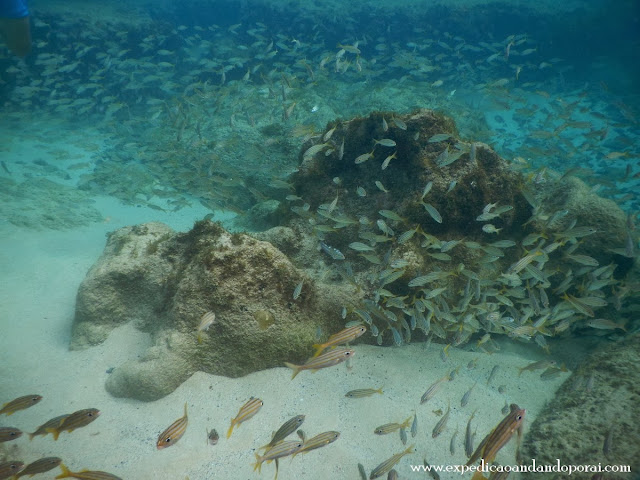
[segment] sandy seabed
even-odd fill
[[[425,457],[431,465],[465,463],[463,442],[466,423],[472,411],[478,409],[473,423],[477,430],[476,444],[503,416],[500,411],[506,400],[527,408],[527,422],[531,422],[568,373],[553,381],[542,382],[536,373],[526,372],[519,378],[517,368],[528,364],[534,358],[504,351],[490,355],[452,349],[447,362],[442,362],[440,345],[414,344],[399,348],[381,348],[358,344],[350,370],[343,365],[315,373],[303,372],[293,380],[287,368],[270,369],[236,379],[197,373],[170,395],[151,404],[111,397],[104,389],[108,369],[141,355],[150,343],[148,336],[127,325],[116,329],[104,344],[84,351],[68,351],[76,290],[104,246],[106,232],[114,228],[107,223],[63,232],[34,232],[3,226],[0,236],[0,312],[0,353],[0,401],[4,402],[25,394],[38,393],[45,397],[38,405],[2,419],[2,426],[14,426],[30,433],[51,417],[84,408],[97,407],[103,412],[93,424],[53,440],[51,436],[37,437],[31,442],[26,436],[5,445],[12,458],[30,462],[44,456],[59,456],[73,470],[85,468],[108,471],[127,479],[255,479],[261,476],[252,469],[255,449],[269,442],[270,436],[285,420],[300,413],[307,416],[302,428],[308,436],[332,429],[342,433],[333,445],[281,462],[279,479],[358,479],[357,463],[362,463],[368,472],[388,457],[405,449],[396,433],[385,436],[374,435],[373,428],[385,423],[402,421],[417,411],[419,426],[418,435],[408,441],[416,444],[416,453],[403,458],[397,468],[402,478],[420,478],[426,475],[410,472],[410,464],[421,464]],[[189,428],[177,445],[160,451],[154,446],[159,433],[182,414],[184,401],[189,405]],[[227,441],[225,433],[238,408],[252,395],[264,400],[264,407],[254,418],[241,425]],[[428,386],[458,365],[461,369],[454,381],[446,383],[433,399],[421,406],[418,401]],[[343,394],[352,389],[384,386],[384,394],[361,399],[346,399]],[[434,440],[430,433],[440,417],[433,411],[445,410],[450,399],[452,411],[444,432]],[[104,201],[105,216],[134,220],[129,208]],[[216,447],[207,444],[206,429],[216,428],[222,437]],[[513,442],[497,458],[503,463],[513,463]],[[466,407],[460,407],[460,399],[477,379],[477,384]],[[264,464],[261,477],[273,478],[273,464]],[[450,455],[450,438],[458,430],[455,454]],[[494,365],[501,365],[490,385],[485,382]],[[477,368],[467,369],[468,362],[476,358]],[[440,475],[443,479],[460,477],[452,473]],[[507,389],[504,395],[497,390],[501,384]],[[49,473],[38,478],[54,478]]]
[[[491,355],[452,348],[445,363],[441,358],[442,345],[413,344],[390,349],[358,344],[350,370],[344,364],[315,373],[303,372],[292,381],[288,368],[270,369],[233,380],[198,372],[167,397],[150,403],[114,398],[103,388],[110,369],[142,355],[151,343],[149,336],[128,325],[115,329],[104,344],[82,351],[68,351],[77,288],[101,253],[108,233],[121,226],[160,220],[177,230],[186,231],[208,212],[200,205],[170,213],[124,205],[110,197],[95,197],[94,205],[105,221],[65,230],[35,230],[16,227],[5,220],[0,221],[0,404],[26,394],[41,394],[44,400],[31,408],[0,419],[0,426],[13,426],[29,433],[53,417],[92,406],[102,413],[91,425],[60,436],[57,442],[50,435],[29,441],[28,435],[0,445],[12,459],[29,463],[45,456],[59,456],[73,472],[84,468],[107,471],[126,479],[205,480],[215,478],[233,480],[273,478],[274,464],[264,464],[261,475],[253,471],[254,451],[269,442],[272,433],[286,420],[301,413],[307,416],[302,428],[308,437],[330,430],[340,431],[340,439],[324,448],[280,462],[279,479],[359,479],[357,463],[362,463],[369,472],[388,457],[405,449],[396,433],[380,437],[372,432],[378,425],[402,421],[417,412],[418,434],[407,443],[416,445],[416,452],[403,458],[396,467],[401,478],[427,478],[427,473],[411,473],[410,464],[422,464],[425,457],[432,466],[465,463],[464,436],[468,416],[477,409],[473,424],[476,431],[475,445],[503,418],[501,410],[507,400],[527,409],[527,424],[537,415],[569,373],[551,381],[541,381],[537,373],[526,372],[519,378],[517,368],[542,358],[540,350],[513,344]],[[35,136],[25,132],[5,137],[2,159],[10,159],[11,179],[18,182],[32,174],[34,157],[65,168],[63,160],[54,158],[58,150],[101,140],[95,132],[51,130],[43,123]],[[174,447],[156,450],[157,435],[183,414],[183,403],[188,402],[189,424],[186,434]],[[236,429],[230,439],[224,438],[232,417],[251,396],[262,398],[265,404],[257,415]],[[431,384],[459,365],[459,374],[423,406],[419,399]],[[361,399],[349,399],[344,396],[348,390],[383,386],[384,394]],[[443,433],[433,440],[431,431],[451,401],[451,414]],[[514,441],[497,456],[501,464],[514,463]],[[92,152],[77,150],[67,162],[92,161]],[[208,445],[206,431],[215,427],[222,437],[216,446]],[[9,208],[37,211],[38,205],[17,200]],[[467,406],[460,407],[461,397],[477,381]],[[494,365],[501,365],[489,386],[487,378]],[[454,455],[450,453],[450,439],[457,429]],[[441,480],[460,478],[459,474],[441,473]],[[58,469],[35,478],[54,478]],[[477,361],[475,369],[466,368],[471,360]],[[504,384],[505,394],[497,391]]]

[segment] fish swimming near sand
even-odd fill
[[[257,462],[254,465],[254,471],[256,470],[261,471],[261,466],[265,461],[268,463],[276,459],[276,478],[277,476],[277,465],[278,467],[277,459],[294,454],[301,449],[303,445],[301,441],[296,440],[294,441],[281,442],[265,452],[264,456],[260,456],[258,453],[254,453]]]
[[[227,434],[227,438],[230,437],[235,426],[240,424],[253,417],[260,409],[263,405],[263,401],[258,398],[251,397],[249,401],[244,404],[240,409],[238,413],[235,418],[231,420],[231,424],[228,430]]]
[[[16,428],[10,427],[0,427],[0,443],[15,440],[22,436],[22,431]]]
[[[282,441],[289,435],[297,430],[303,423],[305,419],[305,415],[298,415],[293,417],[287,421],[274,433],[272,438],[270,442],[266,445],[259,449],[269,449]]]
[[[320,369],[330,367],[336,365],[349,359],[355,354],[354,350],[346,349],[334,349],[317,357],[313,357],[304,364],[302,365],[296,365],[286,362],[285,365],[293,370],[292,380],[303,370],[310,370],[314,372]]]
[[[219,439],[219,435],[216,429],[213,429],[209,431],[207,429],[207,438],[208,444],[212,445],[216,445],[217,444]]]
[[[60,466],[62,473],[54,478],[56,479],[69,478],[74,478],[82,480],[122,480],[121,478],[115,475],[106,472],[100,471],[94,471],[84,470],[77,472],[73,472],[68,469],[65,465],[61,463]]]
[[[19,461],[6,461],[0,463],[0,480],[9,478],[23,470],[25,467],[24,463]]]
[[[12,480],[16,480],[19,478],[27,475],[32,476],[49,471],[55,468],[60,465],[62,460],[58,457],[47,457],[35,461],[26,466],[22,471],[12,477]]]
[[[184,415],[173,423],[159,435],[156,445],[158,450],[171,446],[177,442],[182,437],[186,431],[188,424],[187,404],[185,401],[184,408]]]
[[[380,464],[370,472],[369,480],[373,480],[382,476],[390,471],[404,456],[413,452],[415,448],[415,445],[412,445],[402,452],[396,454],[391,457]]]
[[[299,450],[293,454],[294,458],[298,453],[306,453],[312,450],[323,447],[335,441],[340,437],[340,433],[336,431],[327,431],[319,434],[303,442],[303,446]]]
[[[33,440],[34,437],[40,435],[46,436],[47,434],[51,433],[50,429],[54,429],[60,426],[63,421],[71,414],[64,414],[53,418],[49,420],[37,428],[35,432],[28,434],[30,440]]]
[[[368,330],[364,325],[354,325],[331,335],[325,343],[312,345],[317,350],[313,355],[315,358],[328,348],[353,342],[357,338],[361,336]]]
[[[65,431],[70,433],[76,429],[83,427],[91,423],[100,415],[100,411],[94,408],[90,408],[77,411],[71,414],[60,423],[58,427],[53,426],[46,429],[46,433],[52,433],[54,440],[58,439],[60,433]]]
[[[479,459],[483,459],[486,464],[491,463],[495,458],[499,450],[506,445],[515,432],[521,438],[523,422],[525,417],[526,411],[515,404],[511,404],[509,413],[483,440],[472,455],[466,465],[469,466],[473,464]]]
[[[382,387],[378,389],[371,388],[363,389],[358,389],[350,391],[345,394],[345,397],[350,398],[362,398],[371,396],[377,393],[379,394],[383,394]]]
[[[11,401],[4,404],[0,410],[0,414],[6,414],[7,416],[11,415],[17,411],[25,409],[30,407],[34,405],[42,400],[42,396],[36,394],[32,394],[19,397]]]

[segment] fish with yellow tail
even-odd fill
[[[188,424],[187,404],[185,401],[184,408],[184,416],[173,422],[173,423],[159,435],[156,445],[158,450],[166,448],[174,444],[183,436],[186,431]]]
[[[31,477],[35,475],[40,473],[44,473],[53,469],[59,466],[62,460],[57,457],[47,457],[35,461],[28,465],[20,472],[14,475],[11,480],[16,480],[27,475]],[[1,475],[0,478],[4,478]]]
[[[404,456],[413,452],[415,448],[415,445],[412,445],[404,451],[396,454],[391,457],[383,462],[371,471],[369,478],[369,480],[373,480],[382,476],[390,471]]]
[[[77,411],[69,415],[61,421],[61,422],[57,427],[52,424],[52,427],[46,428],[46,432],[52,434],[55,440],[57,440],[60,434],[65,431],[70,433],[76,429],[83,427],[93,422],[100,414],[100,410],[93,408],[88,408]]]
[[[69,478],[74,478],[82,480],[122,480],[121,478],[115,475],[106,472],[100,471],[94,471],[84,470],[77,472],[73,472],[68,469],[65,465],[61,463],[60,466],[62,473],[54,478],[56,479]]]
[[[202,315],[199,325],[197,329],[197,340],[199,344],[202,343],[202,339],[203,339],[202,335],[204,331],[208,331],[209,327],[214,323],[216,317],[214,312],[209,311]]]
[[[251,397],[249,401],[244,404],[240,409],[238,413],[235,418],[231,420],[231,424],[228,430],[227,435],[229,439],[235,426],[238,425],[251,418],[257,413],[263,405],[263,401],[258,398]]]
[[[466,465],[469,466],[475,463],[478,459],[482,459],[486,465],[491,463],[495,458],[499,450],[510,440],[514,433],[517,433],[519,440],[522,433],[522,429],[526,411],[515,404],[510,404],[510,411],[506,416],[482,441],[470,458]],[[479,480],[482,476],[481,472],[476,471],[472,480]]]
[[[316,351],[312,357],[318,357],[325,349],[352,342],[366,332],[366,327],[363,325],[355,325],[350,327],[346,328],[339,332],[330,336],[326,343],[320,344],[314,344],[313,347]]]
[[[355,354],[354,350],[348,349],[334,349],[317,357],[313,357],[304,364],[302,365],[296,365],[286,362],[285,365],[293,370],[292,380],[294,379],[301,370],[310,370],[314,372],[320,369],[333,366],[343,362],[351,358]]]
[[[336,441],[340,437],[340,432],[334,431],[328,431],[319,434],[315,436],[310,439],[305,439],[301,448],[293,454],[293,457],[301,453],[306,453],[312,450],[318,449]]]
[[[25,409],[30,407],[34,405],[39,402],[43,397],[39,395],[34,394],[22,396],[6,403],[0,409],[0,414],[6,414],[7,416],[11,415],[17,411]]]
[[[276,461],[276,477],[277,479],[278,459],[287,456],[294,454],[304,446],[302,442],[298,440],[293,441],[288,441],[282,442],[267,450],[263,456],[261,456],[257,453],[255,453],[256,462],[254,465],[254,471],[256,470],[261,471],[261,465],[265,462],[269,463],[274,460]]]

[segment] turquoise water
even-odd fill
[[[364,302],[345,305],[343,318],[333,323],[363,322],[369,325],[364,341],[383,344],[395,376],[381,374],[379,365],[364,384],[338,383],[339,389],[407,385],[415,378],[397,367],[425,346],[439,365],[409,393],[380,407],[376,424],[404,420],[428,385],[471,358],[469,352],[481,353],[482,384],[496,362],[489,355],[520,355],[519,369],[530,361],[552,359],[563,366],[552,383],[538,383],[541,397],[527,405],[532,418],[593,349],[610,345],[638,332],[637,212],[640,206],[639,128],[638,6],[630,2],[575,2],[570,5],[462,2],[446,5],[371,3],[310,5],[233,2],[140,5],[110,4],[74,6],[34,4],[32,15],[33,52],[23,60],[1,50],[0,226],[3,240],[3,303],[8,313],[0,318],[7,358],[0,383],[0,403],[38,391],[51,374],[37,356],[22,361],[23,349],[44,348],[50,338],[59,366],[81,361],[67,354],[77,287],[103,249],[105,234],[123,226],[159,220],[182,232],[204,217],[218,221],[230,231],[260,231],[279,224],[293,226],[309,243],[326,245],[305,268],[317,280],[351,283],[364,291]],[[611,200],[612,224],[571,225],[571,213],[545,208],[538,218],[535,201],[515,206],[545,224],[549,231],[533,231],[521,222],[505,223],[503,236],[478,233],[474,217],[447,231],[446,189],[457,195],[464,182],[436,185],[432,202],[444,213],[444,222],[411,214],[408,227],[383,215],[395,232],[369,226],[362,215],[399,208],[413,197],[410,190],[392,191],[392,200],[382,200],[373,184],[366,187],[367,196],[346,200],[359,184],[342,184],[330,176],[311,186],[297,176],[305,150],[329,142],[316,156],[336,157],[344,132],[338,123],[357,117],[375,118],[377,134],[403,130],[395,120],[419,109],[431,109],[454,119],[460,152],[485,142],[521,176],[524,196],[538,187],[580,178],[589,194]],[[8,458],[35,460],[39,454],[59,454],[74,472],[82,468],[107,470],[124,478],[256,478],[246,470],[256,449],[288,417],[284,408],[272,415],[261,436],[223,450],[220,470],[205,471],[206,454],[197,449],[191,468],[182,462],[177,476],[154,457],[131,458],[109,444],[104,459],[87,456],[81,446],[63,445],[61,452],[24,439],[0,444]],[[363,462],[368,473],[383,460],[406,448],[397,441],[382,448],[371,435],[349,443],[351,450],[319,450],[312,468],[298,467],[297,459],[282,462],[281,478],[358,478],[357,464]],[[484,245],[500,240],[518,243],[507,263],[478,279],[462,267],[453,274],[466,241]],[[130,451],[148,443],[181,412],[182,403],[207,394],[189,385],[194,396],[155,406],[153,423],[126,412],[128,424],[147,432],[126,441]],[[412,228],[419,226],[439,237],[424,238],[441,263],[421,264],[430,270],[404,272],[400,256]],[[103,370],[99,355],[107,355],[109,369],[143,354],[152,340],[146,337],[130,344],[120,335],[121,345],[110,344],[82,360]],[[216,380],[235,392],[232,400],[220,394],[216,426],[220,434],[252,391]],[[537,252],[523,240],[531,233],[548,234],[538,251],[560,238],[562,245],[547,267],[534,256],[517,268],[517,261]],[[32,429],[62,410],[75,410],[62,394],[47,418],[28,410],[1,424]],[[486,433],[500,421],[503,400],[525,403],[528,395],[499,396],[495,387],[477,396],[500,404],[486,420]],[[377,261],[362,260],[348,244],[363,241],[361,233],[376,230],[389,238],[371,243]],[[420,436],[419,449],[431,451],[431,428],[448,406],[444,395]],[[91,400],[130,409],[134,400],[114,400],[102,388],[105,379],[97,378]],[[559,318],[545,329],[535,323],[557,307],[578,310],[568,323]],[[588,239],[566,233],[576,227],[593,227],[611,239],[591,246]],[[423,278],[431,269],[443,273],[429,290],[445,289],[441,302],[416,289],[432,281]],[[46,306],[32,300],[37,292],[56,304],[54,326],[44,327]],[[353,412],[330,396],[340,414],[340,422],[325,429],[358,429],[348,423]],[[392,159],[383,184],[402,184],[403,174]],[[471,411],[456,407],[459,441]],[[517,275],[522,271],[526,287],[499,281],[503,273]],[[459,392],[465,393],[480,377],[469,368]],[[516,368],[502,379],[510,390],[519,388]],[[71,376],[71,391],[81,395],[86,377]],[[409,471],[407,457],[398,463],[400,478],[421,477]],[[323,324],[316,340],[322,342],[333,332]],[[333,408],[324,405],[313,410],[333,419]],[[424,311],[436,311],[431,332]],[[267,391],[272,376],[254,380]],[[59,389],[66,366],[54,374]],[[442,247],[446,240],[460,240],[461,246]],[[15,379],[30,371],[38,372],[27,381]],[[387,419],[389,411],[401,403],[401,412]],[[580,324],[602,317],[612,323]],[[322,380],[310,381],[324,395]],[[74,279],[62,286],[67,268]],[[274,204],[278,207],[270,216],[261,214]],[[515,330],[504,319],[531,330]],[[335,249],[351,266],[343,268]],[[469,311],[480,320],[464,322]],[[398,273],[403,287],[388,278]],[[449,453],[441,438],[437,450]],[[348,151],[354,158],[369,151]],[[104,433],[117,442],[117,431]],[[87,406],[74,397],[76,408]]]

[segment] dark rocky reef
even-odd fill
[[[548,174],[543,178],[529,178],[483,143],[460,140],[452,120],[428,109],[405,115],[377,111],[367,117],[329,123],[324,133],[301,148],[299,170],[291,177],[291,193],[286,199],[273,199],[253,208],[247,225],[256,228],[280,225],[252,236],[228,233],[219,225],[206,221],[198,222],[190,232],[179,234],[163,225],[153,223],[120,229],[111,235],[103,254],[79,289],[73,334],[72,349],[103,342],[114,327],[133,320],[137,327],[152,334],[153,345],[141,361],[117,367],[106,385],[112,394],[150,400],[167,394],[197,370],[233,377],[307,358],[320,330],[324,337],[339,330],[347,320],[367,323],[371,332],[361,340],[396,345],[427,337],[460,346],[477,334],[505,335],[546,348],[545,336],[570,334],[583,328],[611,335],[611,325],[588,326],[588,320],[632,314],[637,308],[632,278],[635,258],[619,254],[629,233],[623,212],[612,202],[599,197],[577,178]],[[199,345],[195,332],[203,313],[215,311],[216,321]],[[531,268],[508,269],[532,251]],[[502,210],[488,221],[476,220],[486,210]],[[292,292],[303,278],[302,296],[294,301]],[[586,235],[571,235],[572,228],[596,230]],[[357,157],[369,153],[366,161],[355,163]],[[592,306],[577,304],[580,296]]]
[[[534,457],[538,465],[555,465],[557,458],[564,465],[630,465],[632,473],[606,473],[604,477],[609,480],[634,478],[632,474],[640,470],[640,376],[640,334],[634,334],[617,343],[609,344],[594,353],[566,381],[558,391],[555,397],[529,427],[521,449],[522,463],[529,464]],[[522,479],[584,480],[593,478],[594,472],[584,472],[571,475],[559,473],[522,473]]]

